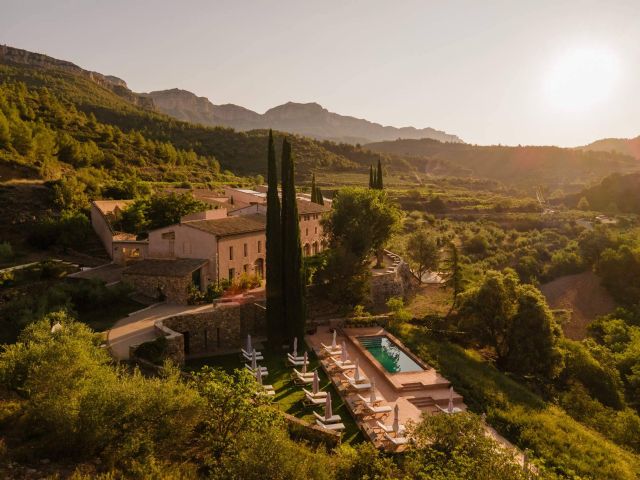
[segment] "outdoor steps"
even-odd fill
[[[410,402],[419,409],[425,409],[431,407],[435,407],[436,403],[432,397],[427,396],[425,397],[414,397],[408,398],[409,402]]]
[[[403,392],[420,391],[430,391],[446,389],[450,388],[450,382],[446,381],[441,381],[443,382],[429,384],[425,384],[421,382],[409,382],[401,384],[400,390]]]

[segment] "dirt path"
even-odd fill
[[[594,273],[590,271],[561,277],[541,286],[541,290],[552,309],[563,309],[571,311],[570,320],[563,327],[566,336],[572,339],[579,340],[586,336],[586,327],[597,317],[612,312],[617,306],[609,293],[601,284],[600,278]]]

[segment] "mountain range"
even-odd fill
[[[144,95],[152,99],[157,109],[177,119],[212,126],[227,126],[241,131],[271,128],[323,140],[329,140],[341,143],[359,144],[403,138],[413,139],[428,138],[446,142],[462,143],[459,137],[432,128],[396,127],[382,125],[366,120],[331,112],[317,103],[302,103],[288,102],[270,109],[262,114],[234,104],[213,105],[206,97],[199,97],[189,91],[177,89],[150,92]]]
[[[640,160],[640,136],[631,139],[621,138],[609,138],[598,140],[587,145],[579,148],[583,150],[591,151],[612,152],[628,155]]]

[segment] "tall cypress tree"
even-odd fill
[[[315,203],[319,204],[320,205],[324,205],[324,200],[322,192],[320,188],[321,187],[316,187],[316,199]]]
[[[315,178],[315,173],[313,173],[312,176],[311,195],[311,202],[316,203],[317,203],[317,194]]]
[[[270,129],[268,147],[268,181],[267,204],[266,241],[266,308],[267,331],[269,342],[274,347],[281,345],[284,336],[282,274],[282,233],[280,200],[278,193],[278,184],[275,148],[272,131]]]
[[[294,165],[291,155],[291,146],[285,138],[282,149],[282,214],[283,248],[282,252],[283,272],[282,287],[284,294],[284,316],[288,339],[295,337],[303,338],[306,324],[305,289],[302,265],[302,252],[300,238],[299,219],[294,180]]]
[[[381,163],[380,159],[378,159],[377,171],[376,180],[376,188],[379,189],[383,189],[383,177]]]

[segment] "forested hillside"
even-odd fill
[[[421,170],[427,172],[445,167],[467,175],[495,179],[505,183],[536,184],[543,184],[549,187],[586,184],[591,181],[598,180],[613,172],[627,172],[640,170],[640,163],[634,158],[623,154],[607,152],[591,152],[547,146],[483,146],[455,143],[444,143],[429,139],[415,140],[406,140],[402,139],[391,142],[367,143],[366,148],[382,153],[404,157],[411,157],[414,165]]]
[[[579,208],[616,213],[620,212],[625,213],[640,213],[640,173],[626,175],[614,174],[607,177],[599,184],[584,190],[580,193],[566,197],[563,201],[568,206],[575,207],[580,204]]]

